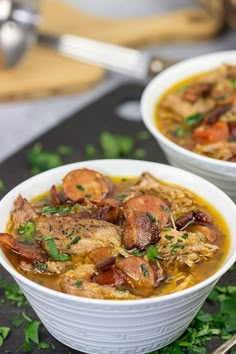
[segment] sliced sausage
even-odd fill
[[[0,244],[2,244],[6,247],[11,249],[12,251],[17,253],[21,255],[21,256],[31,260],[34,261],[44,262],[48,260],[47,252],[43,249],[41,247],[38,243],[29,244],[23,243],[18,240],[11,235],[12,234],[4,233],[0,233]]]
[[[149,245],[154,243],[158,241],[159,233],[163,227],[167,224],[170,216],[169,213],[169,209],[166,203],[154,196],[150,195],[141,195],[128,200],[125,204],[125,208],[124,213],[126,221],[126,224],[123,236],[123,242],[125,246],[129,250],[136,247],[140,249],[145,249]]]
[[[106,269],[102,272],[97,275],[96,276],[94,279],[95,282],[101,285],[108,285],[116,287],[119,287],[125,284],[126,280],[126,276],[123,272],[118,269],[115,268],[115,267],[111,267],[113,268]]]
[[[108,221],[106,222],[116,223],[119,221],[121,214],[121,210],[120,208],[122,204],[123,203],[119,200],[111,198],[107,198],[102,200],[96,201],[98,200],[92,200],[92,203],[97,204],[98,208],[95,214],[94,218],[101,220]]]
[[[98,269],[106,268],[106,267],[111,265],[114,264],[115,260],[115,257],[112,256],[112,249],[109,247],[99,247],[94,249],[88,253],[88,256],[93,263],[95,264]]]
[[[156,285],[156,275],[153,268],[143,258],[131,256],[121,260],[117,262],[116,267],[122,271],[127,277],[128,285],[130,286],[130,290],[135,294],[144,296],[148,296],[152,293],[154,288]]]
[[[206,212],[199,210],[195,209],[197,210],[192,210],[180,217],[175,221],[175,223],[177,230],[183,230],[188,226],[191,224],[195,223],[196,221],[205,224],[210,224],[212,221],[210,216]]]
[[[109,179],[98,172],[84,168],[85,169],[80,169],[69,172],[63,179],[62,186],[64,192],[69,199],[73,201],[77,201],[81,198],[96,198],[101,199],[105,197],[110,194],[113,188],[113,183]]]

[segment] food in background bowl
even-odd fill
[[[161,132],[172,141],[188,149],[200,154],[217,159],[236,162],[236,66],[230,65],[223,65],[211,71],[200,74],[182,81],[176,84],[168,90],[158,102],[156,110],[156,123]]]
[[[100,299],[113,299],[120,300],[135,299],[168,294],[187,288],[207,278],[217,270],[227,254],[229,239],[228,231],[221,216],[206,202],[187,189],[158,180],[148,172],[144,172],[137,178],[109,177],[90,169],[84,168],[71,171],[64,176],[61,186],[52,185],[51,190],[30,201],[20,195],[16,198],[6,233],[0,233],[0,242],[3,246],[8,257],[19,272],[34,281],[53,289],[74,295]]]
[[[225,79],[225,75],[234,77],[230,69],[234,69],[236,64],[236,51],[231,51],[227,52],[218,52],[200,56],[183,61],[165,70],[154,78],[148,85],[143,94],[141,102],[141,108],[143,120],[148,129],[156,139],[163,150],[168,160],[172,165],[187,170],[207,179],[216,185],[229,195],[236,202],[236,164],[234,161],[235,154],[234,125],[233,121],[229,123],[225,121],[218,121],[212,124],[206,123],[207,115],[211,110],[215,112],[211,118],[223,119],[222,111],[215,111],[215,105],[220,102],[225,103],[221,94],[221,81],[212,88],[209,81],[205,86],[205,79],[203,86],[198,87],[199,93],[193,93],[190,82],[193,80],[200,80],[203,73],[212,72],[215,76],[215,70],[226,63],[228,64],[222,68],[227,72],[223,76],[223,84],[231,92],[229,96],[232,100],[233,81]],[[162,101],[165,93],[172,88],[184,80],[189,86],[189,90],[185,92],[185,100],[181,101],[183,92],[179,92],[178,102],[173,103],[169,111],[171,117],[174,109],[181,113],[180,117],[176,112],[175,117],[176,121],[173,128],[170,128],[169,123],[167,129],[173,129],[173,134],[169,132],[167,137],[165,132],[166,128],[156,124],[156,109],[158,102]],[[201,94],[205,95],[209,98],[198,99],[195,104],[186,101],[186,94],[188,100],[194,101]],[[200,135],[202,143],[204,137],[208,139],[209,144],[196,144],[196,140],[200,141]],[[222,138],[223,134],[225,138],[229,136],[231,141],[216,141],[216,138]],[[215,91],[218,101],[210,99],[209,95]],[[224,120],[230,119],[234,119],[234,112],[231,112],[230,116],[224,115]],[[224,109],[231,109],[231,103],[224,104]],[[202,123],[203,119],[202,113],[204,113],[204,127],[197,126]],[[195,128],[195,142],[192,138],[193,131]],[[192,111],[184,111],[187,105]],[[214,126],[214,136],[212,139],[212,126]],[[229,94],[224,87],[224,96]],[[179,145],[179,139],[181,139],[183,146]],[[197,105],[197,111],[193,111],[196,107],[193,105]],[[179,123],[184,121],[184,127]],[[197,152],[190,150],[196,148]],[[209,104],[209,110],[205,107]],[[202,151],[207,148],[209,151]],[[206,115],[205,110],[209,112]],[[177,137],[173,137],[174,133]]]
[[[50,189],[53,184],[60,185],[62,180],[70,171],[84,168],[97,171],[101,174],[109,177],[116,176],[121,176],[128,178],[141,175],[143,171],[148,171],[156,178],[169,184],[175,184],[193,193],[195,191],[200,198],[205,199],[206,205],[213,205],[225,221],[229,237],[229,244],[224,258],[216,271],[206,279],[186,289],[166,295],[118,301],[113,299],[105,299],[88,298],[59,292],[37,283],[29,279],[16,270],[4,252],[0,249],[0,262],[15,279],[43,323],[50,333],[61,342],[77,350],[88,353],[119,354],[127,354],[134,353],[141,354],[153,351],[168,344],[178,338],[187,327],[198,311],[209,293],[218,280],[232,265],[236,259],[236,240],[233,236],[236,229],[236,206],[223,192],[208,182],[188,172],[169,166],[150,162],[126,160],[97,160],[77,163],[60,167],[35,176],[17,186],[0,201],[0,230],[6,230],[14,203],[19,194],[30,201]],[[220,219],[217,227],[224,232]],[[215,219],[214,212],[207,210]],[[82,191],[80,186],[77,190]]]

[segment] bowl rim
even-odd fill
[[[180,154],[186,156],[186,158],[194,159],[215,167],[229,168],[235,169],[236,173],[236,162],[228,161],[217,159],[202,155],[186,149],[172,141],[162,134],[158,128],[155,123],[154,114],[154,110],[162,95],[169,89],[167,88],[159,95],[158,99],[153,107],[152,118],[147,111],[149,97],[155,89],[157,85],[166,80],[166,75],[173,74],[180,71],[186,64],[202,61],[205,61],[212,58],[219,57],[219,60],[225,56],[234,56],[236,61],[236,50],[231,50],[229,51],[222,51],[206,54],[201,55],[187,59],[181,61],[171,66],[164,70],[159,74],[154,77],[148,84],[145,88],[142,94],[140,106],[141,110],[142,119],[144,123],[154,136],[168,146]],[[196,71],[193,70],[191,74],[184,76],[182,80],[191,76],[197,73],[201,73],[201,69],[200,71],[196,69]],[[171,84],[169,87],[173,86],[181,80],[176,80],[176,82]],[[216,67],[220,65],[219,63]]]
[[[197,292],[218,281],[223,274],[225,274],[236,261],[236,253],[231,255],[224,263],[222,263],[219,269],[209,277],[198,283],[186,289],[173,293],[165,295],[133,300],[123,300],[97,299],[82,297],[61,292],[48,288],[29,279],[17,271],[10,262],[5,260],[6,257],[0,247],[0,265],[13,276],[14,280],[24,284],[28,287],[41,294],[57,297],[61,299],[67,300],[72,302],[105,306],[124,307],[137,304],[140,305],[166,302],[173,299],[177,299]],[[99,159],[101,160],[80,161],[63,165],[36,175],[25,180],[16,186],[5,195],[0,202],[0,206],[13,196],[16,197],[21,187],[28,183],[33,181],[35,184],[41,178],[56,172],[60,173],[64,171],[64,169],[87,168],[91,168],[90,165],[97,164],[101,165],[101,170],[103,164],[115,163],[118,164],[143,164],[145,170],[145,165],[154,166],[163,166],[160,168],[167,168],[173,172],[183,173],[189,177],[208,185],[226,201],[228,205],[236,210],[236,206],[228,196],[216,186],[204,179],[190,172],[169,165],[156,162],[140,160],[122,159]],[[229,254],[233,242],[230,242]],[[176,184],[181,186],[181,184]]]

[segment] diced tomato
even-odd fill
[[[210,125],[203,125],[195,129],[192,135],[192,136],[196,143],[203,144],[208,144],[217,142],[222,141],[227,141],[229,137],[230,133],[229,132],[229,128],[227,123],[220,121],[214,124]]]

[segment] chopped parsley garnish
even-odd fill
[[[85,194],[84,197],[89,199],[93,196],[91,194]]]
[[[128,291],[124,288],[120,287],[116,287],[115,289],[121,292],[125,292]]]
[[[144,255],[145,255],[146,251],[141,251],[140,249],[136,248],[135,247],[132,251],[132,253],[136,256],[140,257]]]
[[[204,117],[202,113],[198,113],[191,115],[185,118],[185,123],[189,126],[195,125],[196,124],[202,121]]]
[[[155,262],[158,260],[158,251],[155,245],[153,245],[149,247],[146,253],[146,255],[150,261]]]
[[[183,127],[179,127],[174,131],[176,132],[174,132],[176,136],[181,137],[185,134],[185,131]]]
[[[4,192],[6,189],[4,181],[1,179],[0,180],[0,192]]]
[[[148,278],[149,276],[149,272],[146,265],[143,263],[142,265],[141,263],[141,267],[140,265],[143,274],[145,278]]]
[[[169,207],[168,207],[164,205],[160,205],[160,208],[164,211],[169,212]]]
[[[45,263],[41,263],[41,264],[37,262],[34,262],[33,265],[33,267],[40,271],[40,272],[44,272],[47,271],[48,267],[49,266]]]
[[[78,236],[74,238],[67,246],[68,250],[71,246],[72,245],[74,245],[78,243],[81,239],[82,238]]]
[[[236,79],[234,78],[230,80],[230,82],[233,88],[236,90]]]
[[[183,93],[185,90],[189,85],[182,85],[178,87],[176,91],[180,93]]]
[[[121,200],[125,199],[127,196],[126,194],[119,194],[121,195],[117,195],[116,198],[116,199]]]
[[[81,280],[77,280],[73,285],[77,287],[80,287],[83,283],[83,281]]]
[[[149,212],[146,212],[146,216],[150,219],[151,222],[156,222],[157,221],[155,217]]]
[[[76,188],[81,191],[84,191],[86,189],[81,185],[76,185]]]
[[[189,236],[188,233],[185,233],[180,237],[186,240],[188,237]]]
[[[46,215],[49,214],[58,214],[56,213],[62,214],[66,214],[76,210],[78,208],[78,204],[74,204],[72,207],[68,206],[56,206],[58,207],[44,206],[41,210],[42,214]]]
[[[9,327],[0,327],[0,345],[1,347],[4,341],[8,336],[11,330]]]
[[[66,262],[71,260],[71,256],[66,254],[60,254],[55,242],[54,238],[50,237],[45,237],[45,241],[47,242],[48,250],[49,248],[49,253],[53,260],[58,261]]]
[[[169,241],[170,241],[175,237],[167,234],[166,233],[164,237]]]
[[[182,244],[177,242],[177,243],[174,244],[172,248],[172,250],[180,249],[184,249],[182,248],[186,247]]]
[[[35,224],[34,223],[29,221],[22,225],[18,230],[18,233],[21,237],[22,235],[22,240],[26,242],[32,240],[33,236],[34,237],[36,230]]]

